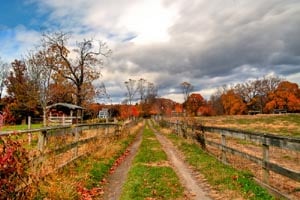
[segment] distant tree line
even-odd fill
[[[219,115],[226,115],[247,114],[252,112],[257,113],[272,113],[277,110],[281,110],[293,113],[300,112],[300,90],[298,84],[290,82],[274,76],[265,77],[258,79],[245,82],[230,86],[224,86],[219,88],[211,97],[209,102],[213,110],[214,114]]]

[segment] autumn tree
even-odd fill
[[[198,111],[201,106],[204,106],[205,102],[204,98],[200,95],[202,94],[192,93],[194,94],[191,94],[183,104],[186,109],[187,113],[192,116],[196,116],[198,115]]]
[[[134,105],[128,105],[123,104],[117,107],[115,106],[114,108],[118,110],[116,111],[115,109],[115,114],[120,115],[118,116],[122,119],[124,119],[132,117],[138,117],[139,115],[139,113],[138,108]]]
[[[175,102],[174,111],[177,113],[182,113],[183,112],[183,108],[182,104],[176,103]]]
[[[48,104],[52,104],[62,102],[69,103],[73,103],[73,97],[75,93],[76,90],[73,84],[63,77],[62,78],[61,74],[56,73],[52,75],[52,81],[50,85],[49,86],[49,100]]]
[[[205,101],[204,105],[200,106],[199,110],[198,108],[198,113],[203,116],[211,116],[216,115],[215,111],[213,109],[212,105],[210,101],[206,102],[208,101]]]
[[[300,110],[300,90],[298,84],[287,81],[282,81],[278,86],[275,91],[271,92],[270,92],[268,96],[269,100],[265,107],[266,112],[271,112],[275,109],[283,109],[289,112],[299,112]]]
[[[245,113],[247,109],[246,105],[243,101],[241,97],[232,90],[230,90],[225,93],[221,95],[221,101],[223,106],[224,112],[224,114],[229,115],[243,114]]]
[[[264,77],[259,79],[251,80],[248,81],[244,83],[241,83],[237,84],[232,88],[236,94],[239,94],[242,98],[244,102],[246,102],[248,111],[249,110],[254,110],[259,111],[263,114],[263,109],[265,106],[268,100],[268,94],[276,89],[278,85],[278,84],[283,80],[278,77],[274,76],[270,76],[268,77]]]
[[[100,77],[100,72],[101,66],[104,62],[103,58],[107,57],[111,54],[111,50],[107,47],[106,43],[92,39],[85,39],[81,42],[77,42],[75,47],[71,47],[67,46],[70,38],[70,34],[59,32],[51,34],[44,34],[43,39],[43,44],[48,50],[54,58],[54,62],[51,68],[57,73],[61,76],[69,81],[74,85],[75,89],[75,104],[81,106],[86,99],[87,95],[93,90],[92,82]]]
[[[37,115],[38,109],[38,92],[35,88],[32,80],[30,80],[28,74],[26,65],[24,61],[16,60],[12,64],[12,70],[9,74],[5,82],[7,88],[7,92],[9,96],[13,99],[10,106],[12,112],[17,118],[18,122],[23,119],[29,115]]]
[[[210,105],[216,115],[229,114],[228,111],[224,111],[224,97],[228,96],[228,94],[233,94],[240,99],[243,104],[246,104],[246,110],[244,110],[244,106],[240,107],[244,112],[251,111],[258,111],[262,113],[266,104],[268,100],[268,94],[274,91],[282,80],[281,78],[274,76],[267,76],[265,77],[248,81],[243,83],[239,83],[234,85],[224,85],[218,89],[215,93],[211,95],[210,100]],[[223,95],[223,101],[222,97]]]

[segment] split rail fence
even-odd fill
[[[131,122],[123,125],[113,123],[84,124],[64,126],[48,127],[37,129],[14,131],[10,131],[0,132],[0,136],[3,137],[9,136],[15,140],[19,141],[28,152],[30,158],[30,162],[29,164],[33,174],[43,177],[65,166],[75,160],[83,156],[93,152],[107,144],[112,140],[117,139],[121,134],[128,133],[130,128],[135,122]]]
[[[300,138],[280,136],[271,134],[261,133],[257,133],[218,127],[205,126],[193,125],[189,125],[186,123],[177,121],[177,122],[164,121],[162,122],[173,129],[175,133],[186,138],[192,138],[201,144],[204,149],[208,145],[214,147],[220,150],[221,152],[220,158],[223,163],[228,164],[227,157],[228,157],[228,153],[239,156],[255,163],[262,167],[262,177],[263,185],[268,187],[268,189],[272,189],[269,184],[270,178],[270,171],[271,171],[293,180],[300,185]],[[283,159],[279,158],[270,160],[271,154],[272,153],[280,151],[287,159],[292,160],[292,166],[287,166]],[[251,153],[243,151],[248,144],[253,151]],[[233,144],[241,144],[239,145],[233,145],[232,140],[238,140]],[[229,146],[237,146],[240,148],[234,148]],[[273,151],[273,147],[277,150]],[[276,163],[271,162],[275,160]],[[271,147],[272,151],[269,151]]]

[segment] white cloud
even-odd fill
[[[0,40],[2,48],[0,50],[0,54],[4,61],[9,63],[16,59],[22,59],[28,52],[29,51],[35,49],[35,45],[37,45],[41,34],[38,32],[33,30],[29,30],[25,27],[23,26],[19,26],[14,29],[8,30],[3,31],[3,35],[4,35]]]
[[[167,42],[170,38],[168,31],[169,28],[173,25],[177,18],[177,11],[175,6],[170,6],[166,7],[162,3],[162,1],[156,0],[144,0],[139,2],[128,7],[126,11],[120,20],[118,24],[119,27],[122,27],[130,32],[136,33],[137,37],[134,40],[135,43],[140,44],[147,44],[155,42]]]

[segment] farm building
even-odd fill
[[[47,109],[47,120],[48,124],[63,125],[67,125],[81,123],[83,122],[83,112],[84,108],[76,105],[65,103],[57,103],[46,107],[48,108]]]
[[[105,118],[105,119],[109,117],[109,113],[107,108],[101,108],[103,109],[99,111],[98,117],[101,118]]]

